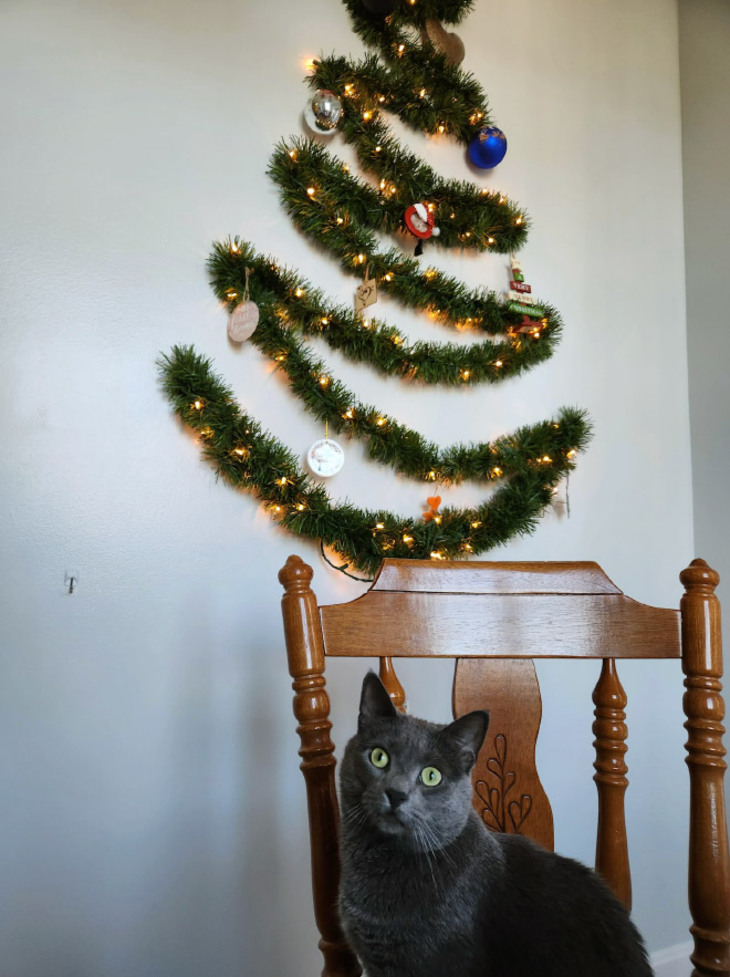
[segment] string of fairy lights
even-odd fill
[[[371,172],[377,181],[373,187],[352,176],[349,165],[326,152],[323,147],[311,141],[297,139],[280,143],[272,156],[269,172],[279,188],[281,201],[288,214],[302,231],[334,254],[341,254],[355,266],[365,264],[358,256],[366,251],[369,261],[375,260],[378,250],[374,232],[402,232],[404,210],[414,200],[422,200],[440,229],[438,244],[442,247],[508,253],[522,247],[529,229],[529,219],[522,208],[498,192],[457,181],[447,181],[437,177],[432,170],[395,146],[395,139],[374,140],[360,155],[361,166]]]
[[[478,554],[503,543],[516,534],[531,533],[544,509],[553,502],[554,489],[574,467],[575,454],[587,444],[591,429],[582,411],[564,408],[555,419],[518,430],[483,449],[489,454],[485,464],[496,468],[496,457],[512,472],[510,479],[504,479],[488,500],[475,507],[441,509],[432,519],[402,517],[385,510],[369,510],[344,502],[333,502],[323,486],[304,473],[293,453],[240,408],[231,389],[215,373],[211,362],[189,347],[176,347],[159,361],[163,387],[179,418],[200,436],[204,454],[220,476],[233,486],[257,494],[274,521],[296,534],[319,540],[336,551],[352,568],[373,574],[384,556],[440,560]],[[393,434],[377,424],[370,444],[380,462],[379,451],[388,452]],[[487,472],[485,478],[499,479],[504,472]]]
[[[214,245],[208,264],[212,287],[218,298],[232,310],[239,304],[249,281],[249,293],[261,312],[260,324],[249,340],[286,369],[291,378],[301,358],[290,355],[293,348],[299,348],[294,336],[318,337],[353,361],[365,363],[388,375],[396,375],[427,384],[464,384],[495,383],[518,374],[550,358],[561,335],[562,324],[557,311],[543,303],[544,314],[524,327],[521,314],[510,309],[508,303],[486,290],[470,290],[457,281],[428,266],[424,271],[415,260],[387,262],[383,268],[373,261],[371,274],[379,287],[398,297],[402,304],[414,306],[441,323],[455,328],[504,336],[500,341],[485,340],[466,346],[430,343],[409,344],[397,329],[372,317],[365,317],[331,301],[300,274],[279,265],[272,257],[260,254],[248,243],[237,237]]]
[[[446,327],[479,335],[473,344],[409,342],[397,328],[362,310],[337,304],[297,273],[238,236],[214,243],[208,264],[211,285],[218,298],[245,328],[242,334],[281,370],[304,409],[329,429],[364,442],[370,458],[434,489],[470,479],[490,485],[490,496],[479,506],[440,509],[429,497],[429,514],[410,517],[333,501],[321,483],[305,473],[292,451],[245,412],[208,360],[190,347],[177,346],[158,362],[164,389],[179,418],[199,435],[204,455],[228,483],[257,495],[271,517],[290,532],[319,541],[345,561],[338,569],[374,573],[384,555],[438,560],[476,555],[532,530],[591,438],[591,424],[584,410],[564,407],[552,418],[488,442],[440,448],[377,407],[360,401],[306,345],[309,338],[321,339],[351,360],[407,382],[453,387],[498,383],[548,360],[560,339],[563,324],[556,309],[544,302],[523,305],[484,288],[473,289],[418,258],[426,238],[431,246],[505,254],[515,252],[525,242],[530,222],[524,208],[503,194],[466,181],[445,180],[396,140],[383,114],[395,114],[407,125],[434,138],[445,136],[472,147],[491,120],[482,87],[432,43],[434,21],[456,25],[472,6],[472,0],[343,0],[357,35],[379,51],[356,62],[335,55],[312,60],[309,83],[314,93],[304,117],[321,110],[326,127],[313,130],[327,137],[337,132],[353,148],[365,180],[314,138],[290,138],[277,144],[268,167],[284,209],[297,227],[367,291],[385,294]],[[414,256],[406,254],[409,232],[419,239]],[[398,246],[382,247],[383,233],[399,236]],[[383,4],[391,11],[385,18],[377,12]]]

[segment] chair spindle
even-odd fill
[[[406,701],[405,692],[399,680],[390,657],[381,657],[379,661],[379,676],[389,695],[397,709],[402,712],[406,712]]]
[[[595,868],[627,907],[631,909],[632,893],[624,808],[624,797],[628,782],[626,775],[628,770],[625,760],[627,731],[625,710],[627,697],[618,677],[615,660],[604,658],[600,677],[593,693],[595,721],[592,728],[596,738],[593,744],[596,752],[594,779],[598,794],[598,818]]]

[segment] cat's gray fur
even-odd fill
[[[479,710],[443,727],[397,713],[378,677],[370,672],[363,684],[358,731],[345,748],[340,777],[342,813],[341,842],[342,868],[339,909],[344,932],[369,977],[652,977],[642,941],[624,907],[593,872],[575,861],[550,853],[521,836],[490,833],[472,807],[470,772],[487,732],[488,714]],[[435,787],[424,786],[418,775],[427,766],[437,767],[444,779]],[[369,759],[376,746],[386,751],[390,760],[382,770]]]

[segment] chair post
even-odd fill
[[[694,966],[693,977],[728,977],[730,973],[730,866],[723,780],[726,767],[723,734],[724,703],[721,692],[722,662],[720,605],[714,592],[720,576],[702,560],[695,559],[679,576],[686,590],[680,605],[682,621],[682,661],[685,678],[684,710],[687,717],[687,762],[690,774],[689,903],[693,921],[691,928],[695,946],[691,959]]]
[[[316,596],[310,588],[313,572],[299,557],[291,555],[278,575],[285,591],[282,606],[289,670],[293,680],[294,697],[293,706],[301,742],[299,753],[307,790],[315,919],[321,936],[319,943],[325,962],[321,977],[359,977],[361,970],[353,953],[345,941],[336,915],[340,868],[338,844],[339,815],[334,775],[335,766],[334,745],[330,736],[329,704],[324,675],[324,646]]]

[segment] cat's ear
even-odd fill
[[[485,710],[476,710],[457,719],[443,730],[441,735],[447,738],[459,748],[466,770],[470,770],[474,764],[485,739],[489,723],[489,713]]]
[[[359,719],[360,723],[379,718],[391,718],[397,716],[397,711],[387,691],[378,676],[373,672],[369,672],[365,677],[362,688]]]

